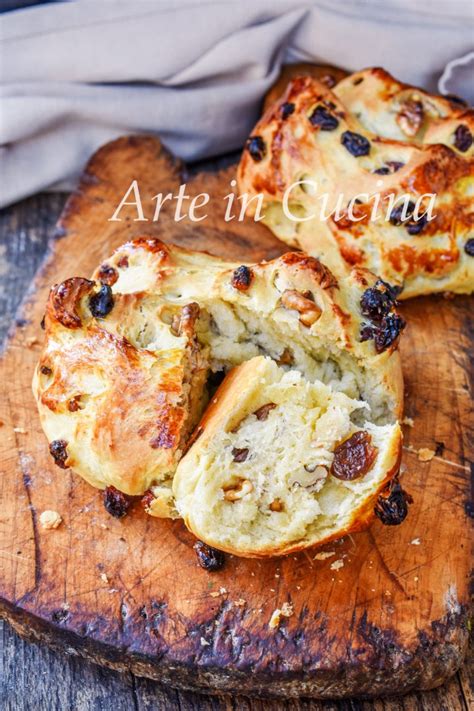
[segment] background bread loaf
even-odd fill
[[[248,207],[249,214],[255,214],[258,203],[254,196],[261,195],[263,222],[282,240],[320,258],[338,275],[355,266],[366,267],[390,283],[403,287],[400,298],[444,291],[468,293],[474,290],[473,188],[474,184],[473,139],[474,112],[458,102],[434,96],[400,83],[381,69],[371,69],[346,77],[331,90],[324,84],[309,76],[292,79],[282,97],[266,111],[248,140],[239,165],[238,178],[240,192],[254,198]],[[430,214],[425,214],[430,206],[430,195],[436,196]],[[288,209],[284,209],[285,195],[288,200]]]

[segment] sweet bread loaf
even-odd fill
[[[123,245],[95,271],[92,280],[73,278],[52,289],[47,305],[45,321],[46,340],[32,385],[53,458],[59,466],[70,467],[99,489],[110,485],[127,494],[142,495],[147,512],[157,516],[177,516],[171,490],[173,474],[190,441],[190,435],[208,401],[209,391],[206,383],[209,373],[222,373],[262,355],[280,365],[277,372],[298,371],[306,383],[314,383],[348,402],[363,401],[351,414],[354,425],[363,426],[366,421],[379,425],[392,424],[401,416],[403,395],[402,375],[397,345],[404,323],[396,311],[396,291],[364,269],[352,269],[341,282],[318,260],[301,253],[289,253],[266,263],[241,265],[143,237]]]
[[[332,90],[309,76],[293,79],[282,98],[266,111],[248,139],[238,170],[239,191],[252,199],[247,210],[254,215],[259,207],[256,196],[261,195],[263,222],[282,240],[322,259],[335,273],[342,274],[354,266],[366,267],[390,283],[402,288],[400,298],[445,291],[468,293],[474,289],[474,212],[472,196],[474,187],[473,111],[446,99],[430,95],[399,83],[382,70],[367,70],[345,78]]]
[[[309,382],[296,370],[285,371],[269,358],[260,356],[252,359],[234,369],[226,378],[196,431],[193,444],[178,466],[173,484],[176,506],[187,526],[197,537],[214,547],[240,556],[257,557],[284,554],[340,537],[361,527],[372,515],[377,498],[389,479],[398,471],[401,451],[401,432],[398,424],[378,426],[368,421],[361,426],[354,423],[356,411],[366,412],[366,403],[352,399],[318,381]]]
[[[203,397],[208,365],[206,348],[198,344],[195,331],[200,308],[194,303],[174,307],[152,292],[114,293],[108,284],[81,278],[71,278],[53,288],[48,300],[44,322],[45,344],[34,377],[33,387],[43,428],[49,440],[52,458],[62,468],[72,468],[94,486],[101,488],[112,486],[129,495],[140,495],[154,483],[169,489],[170,480],[188,437],[200,416],[205,401]]]

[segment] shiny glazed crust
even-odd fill
[[[178,333],[173,333],[169,324],[162,322],[167,306],[155,296],[141,292],[126,294],[113,293],[113,309],[104,318],[93,318],[90,309],[90,299],[100,289],[100,283],[80,278],[72,278],[52,288],[47,305],[45,317],[45,344],[34,376],[33,387],[43,428],[48,438],[52,455],[57,441],[64,454],[59,465],[76,471],[94,486],[101,488],[112,485],[124,493],[132,495],[142,494],[153,482],[166,480],[173,473],[187,439],[203,408],[192,401],[192,392],[197,390],[201,402],[207,371],[206,353],[198,350],[192,321]],[[178,307],[173,311],[179,318],[184,310]]]
[[[239,191],[250,196],[263,195],[263,222],[282,240],[322,259],[338,274],[355,265],[369,268],[387,281],[404,287],[400,298],[443,291],[470,293],[474,288],[474,258],[465,246],[473,234],[474,213],[472,195],[474,180],[472,133],[474,129],[473,111],[453,102],[399,83],[383,70],[370,69],[344,78],[331,92],[325,85],[310,77],[299,77],[290,82],[283,97],[269,108],[253,130],[251,138],[258,137],[264,143],[246,144],[238,170]],[[425,194],[423,205],[427,208],[431,192],[437,195],[432,218],[418,233],[410,233],[405,223],[395,224],[385,219],[387,202],[407,194],[414,203]],[[296,222],[283,215],[282,202],[286,191],[300,179],[315,181],[317,188],[308,185],[291,189],[290,211],[299,218],[312,217],[306,221]],[[359,136],[368,151],[356,156],[347,148],[347,132]],[[339,219],[321,219],[322,193],[329,194],[325,215],[335,210],[339,195]],[[318,106],[333,118],[323,129],[317,118],[310,120]],[[381,196],[379,219],[369,220],[376,192]],[[349,201],[357,196],[360,201],[353,210],[354,221],[345,211]],[[257,204],[255,199],[247,209],[254,215]]]

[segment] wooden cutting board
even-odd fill
[[[22,635],[118,669],[127,669],[183,688],[249,693],[333,697],[395,693],[438,686],[460,666],[467,644],[469,548],[468,541],[469,452],[467,438],[470,427],[468,318],[472,303],[467,299],[423,298],[402,306],[408,325],[402,344],[406,382],[406,414],[414,420],[413,428],[405,427],[404,486],[415,498],[408,518],[400,527],[390,528],[375,520],[369,530],[326,547],[333,555],[324,560],[314,559],[315,551],[269,561],[245,560],[228,556],[224,570],[210,574],[198,567],[190,535],[181,523],[148,518],[137,504],[124,520],[112,519],[103,508],[101,495],[72,473],[52,466],[29,386],[43,335],[39,325],[50,285],[72,275],[89,276],[95,266],[118,245],[141,232],[236,260],[270,258],[286,250],[263,226],[224,220],[224,200],[236,167],[188,178],[188,194],[211,193],[207,220],[174,222],[175,201],[167,201],[158,222],[135,222],[136,208],[124,208],[121,222],[107,221],[133,179],[137,180],[146,217],[152,218],[156,193],[174,192],[186,178],[184,167],[166,153],[155,138],[129,136],[103,147],[91,160],[76,191],[67,204],[45,262],[29,294],[0,364],[1,540],[0,612]],[[38,518],[44,509],[58,510],[64,522],[57,530],[43,531]],[[274,630],[268,626],[273,611],[287,601],[293,604],[295,613]],[[415,451],[422,447],[438,450],[431,462],[420,462]]]

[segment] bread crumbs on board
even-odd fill
[[[427,448],[422,448],[418,449],[418,457],[419,461],[423,462],[427,462],[432,460],[433,459],[435,455],[435,451],[431,449]]]
[[[313,559],[316,560],[325,560],[335,555],[336,551],[323,551],[316,554]]]
[[[270,629],[278,628],[282,620],[285,616],[287,618],[293,615],[294,611],[293,605],[290,603],[284,603],[281,608],[276,608],[273,612],[270,619],[268,625]]]
[[[344,561],[342,559],[338,559],[331,564],[330,569],[333,570],[337,570],[341,569],[344,565]]]
[[[39,519],[40,523],[43,529],[47,530],[56,529],[59,527],[62,522],[62,518],[58,512],[51,510],[46,510],[41,513]]]

